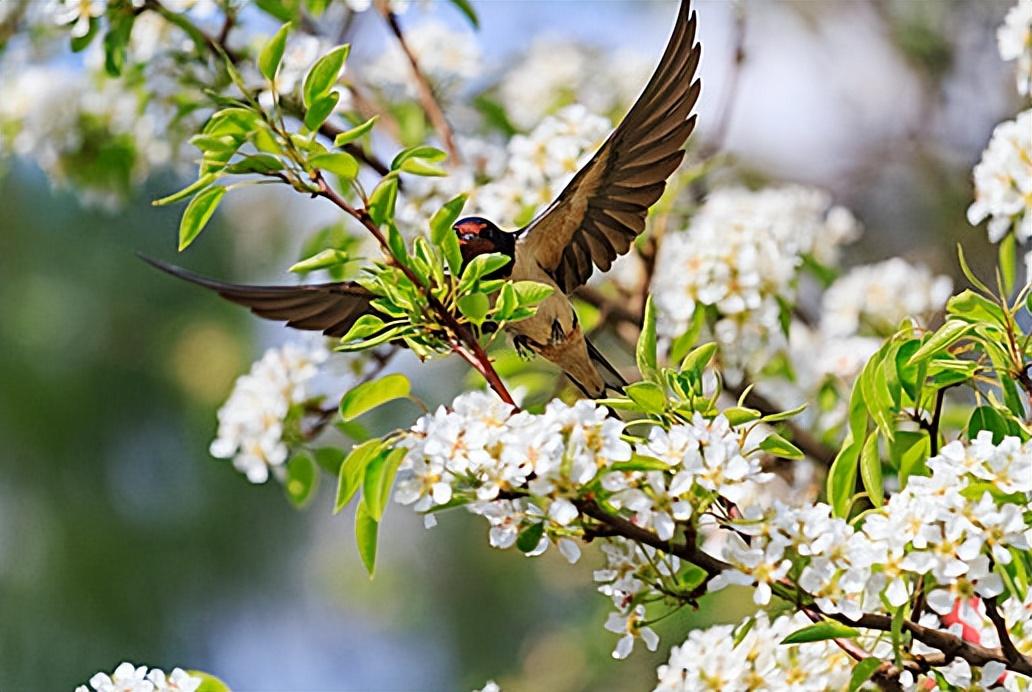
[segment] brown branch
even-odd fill
[[[352,206],[327,184],[320,171],[315,171],[313,179],[318,187],[317,193],[357,220],[373,235],[385,253],[411,282],[422,289],[430,307],[451,333],[453,351],[459,355],[481,375],[488,384],[503,401],[515,407],[516,405],[509,392],[494,368],[489,357],[472,332],[465,326],[458,322],[452,313],[434,296],[432,292],[410,268],[394,256],[384,235],[365,209],[359,209]]]
[[[1028,664],[1030,660],[1019,651],[1011,638],[1005,621],[997,606],[997,599],[994,595],[994,597],[982,599],[986,609],[987,616],[993,624],[997,632],[1001,644],[1001,648],[1010,665],[1015,666],[1020,666],[1022,662]]]
[[[453,132],[437,99],[434,94],[433,89],[428,79],[421,69],[417,58],[408,44],[395,14],[391,11],[385,2],[378,2],[378,8],[406,56],[411,67],[418,91],[421,104],[435,130],[439,135],[451,161],[456,164],[461,163],[461,159],[454,140]]]

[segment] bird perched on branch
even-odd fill
[[[645,226],[648,209],[663,194],[667,178],[679,167],[684,155],[683,147],[697,119],[691,114],[701,89],[696,74],[702,50],[696,40],[696,18],[688,0],[682,0],[672,35],[654,74],[624,119],[590,160],[542,213],[520,230],[508,233],[481,216],[461,219],[454,226],[464,263],[483,253],[502,252],[513,259],[500,273],[501,278],[538,281],[555,289],[530,318],[508,325],[518,348],[535,353],[557,364],[587,396],[596,398],[627,383],[585,337],[568,296],[587,281],[596,267],[607,272],[616,257],[626,253]],[[211,280],[161,262],[148,260],[163,270],[206,287],[268,319],[280,320],[297,329],[320,330],[330,336],[342,337],[360,316],[370,311],[374,295],[352,281],[287,287],[234,285]]]

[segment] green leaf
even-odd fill
[[[390,166],[391,170],[400,170],[406,161],[417,159],[435,163],[445,160],[448,155],[443,151],[434,147],[425,145],[420,145],[407,148],[398,153],[393,160]]]
[[[202,679],[200,685],[196,688],[195,692],[232,692],[230,687],[223,681],[214,675],[198,670],[187,671],[190,676]]]
[[[71,37],[70,44],[71,50],[75,53],[81,52],[88,47],[99,31],[101,25],[99,19],[95,17],[91,17],[89,21],[89,28],[86,34],[80,37]]]
[[[858,662],[854,667],[850,679],[848,687],[848,692],[857,692],[872,676],[875,672],[882,664],[882,660],[877,657],[869,657]]]
[[[656,383],[649,381],[642,381],[631,384],[625,388],[625,393],[646,412],[658,414],[665,412],[667,405],[667,399],[664,390]]]
[[[826,620],[797,630],[784,638],[780,644],[798,644],[842,638],[854,638],[860,635],[859,631],[844,624],[834,621]]]
[[[847,517],[851,506],[856,480],[857,464],[863,443],[866,438],[867,419],[861,386],[858,380],[854,385],[849,404],[849,418],[850,428],[840,450],[829,471],[826,483],[826,495],[836,517]]]
[[[264,45],[259,54],[257,64],[260,72],[270,81],[274,80],[285,50],[286,41],[291,28],[291,23],[287,22],[281,26],[274,36]]]
[[[365,314],[358,319],[341,339],[341,343],[346,343],[367,337],[384,329],[386,325],[380,317],[374,314]]]
[[[461,11],[473,27],[479,29],[479,21],[476,13],[469,0],[451,0],[452,4]]]
[[[966,427],[966,432],[968,439],[974,439],[979,432],[984,430],[992,432],[993,444],[999,444],[1008,433],[1008,425],[1006,419],[994,407],[984,405],[976,408],[972,413]]]
[[[359,165],[356,158],[345,152],[330,153],[320,154],[312,157],[308,162],[314,167],[319,168],[333,173],[342,179],[349,182],[357,177],[359,169]]]
[[[338,472],[338,485],[334,511],[335,515],[348,505],[361,485],[365,475],[366,466],[381,453],[384,443],[380,438],[374,438],[353,447],[341,463]]]
[[[623,472],[634,471],[653,471],[655,470],[666,471],[670,470],[670,465],[656,458],[634,453],[629,461],[615,462],[608,467],[611,471],[619,471]]]
[[[300,452],[292,457],[287,464],[287,474],[284,483],[284,489],[291,503],[297,508],[301,508],[308,504],[313,497],[319,481],[318,469],[315,462],[307,452]]]
[[[946,312],[951,316],[971,322],[991,322],[1003,326],[1007,326],[1007,321],[1001,307],[996,303],[970,290],[966,290],[948,299]]]
[[[375,115],[363,123],[346,131],[339,133],[334,140],[334,146],[341,147],[362,137],[372,130],[376,123],[379,116]]]
[[[482,323],[490,308],[490,302],[487,295],[480,293],[473,293],[460,297],[457,302],[460,312],[476,324]]]
[[[109,30],[104,38],[105,60],[105,69],[108,75],[116,78],[121,74],[126,61],[128,44],[130,40],[132,30],[135,19],[135,14],[131,12],[121,11],[117,12],[109,12]]]
[[[530,552],[536,549],[543,535],[544,529],[544,522],[539,522],[529,526],[520,532],[516,541],[516,546],[520,551],[525,553]]]
[[[653,381],[657,380],[657,349],[656,326],[656,309],[650,294],[646,301],[643,323],[640,335],[637,342],[635,351],[636,361],[639,371],[644,379]]]
[[[737,406],[725,409],[721,412],[732,426],[736,426],[751,422],[760,419],[762,415],[759,411],[750,408]]]
[[[370,577],[374,577],[377,547],[378,523],[370,514],[363,500],[358,506],[355,518],[355,527],[356,545],[362,561]]]
[[[685,592],[690,592],[703,584],[707,577],[707,572],[702,568],[690,563],[685,563],[684,567],[677,573],[677,585]]]
[[[907,611],[906,603],[895,610],[892,617],[890,631],[895,663],[898,667],[902,668],[903,639],[902,634],[903,623],[906,617]]]
[[[203,190],[193,197],[185,210],[180,223],[178,251],[183,251],[194,241],[204,228],[214,213],[221,199],[226,192],[226,188],[216,185]]]
[[[409,396],[411,387],[408,379],[404,374],[395,373],[372,381],[360,384],[346,393],[342,398],[340,404],[340,412],[343,419],[349,421],[390,401]]]
[[[781,436],[776,433],[773,433],[760,443],[759,448],[781,458],[793,460],[803,459],[805,455],[797,447]]]
[[[389,454],[381,454],[373,458],[366,466],[363,483],[363,501],[370,516],[378,522],[382,519],[398,469],[406,453],[405,447],[392,450]]]
[[[669,354],[669,358],[670,362],[678,362],[687,354],[689,350],[696,342],[705,324],[706,310],[701,304],[697,304],[693,313],[690,325],[686,331],[675,339],[670,347]]]
[[[718,345],[714,342],[710,342],[697,347],[685,356],[681,363],[680,372],[691,374],[696,377],[700,377],[704,370],[718,350]]]
[[[314,63],[305,78],[302,89],[303,104],[307,108],[326,94],[336,83],[349,53],[350,47],[347,43],[335,48]]]
[[[1016,241],[1015,234],[1012,232],[1006,235],[1000,242],[998,259],[1000,271],[1006,294],[1009,295],[1013,292],[1016,280],[1017,261],[1016,248]]]
[[[339,101],[341,95],[337,92],[329,92],[315,100],[307,109],[304,118],[304,124],[308,131],[315,132],[333,112]]]
[[[318,467],[335,476],[339,474],[340,467],[345,457],[344,451],[340,448],[327,446],[313,450],[314,459]]]
[[[910,357],[908,364],[916,363],[921,360],[930,356],[944,351],[951,345],[964,336],[972,329],[973,325],[959,320],[949,320],[925,341],[919,349]]]
[[[469,291],[482,277],[490,274],[507,265],[511,262],[511,258],[501,253],[481,254],[471,260],[463,272],[457,289],[460,294]]]
[[[404,162],[399,169],[402,172],[408,173],[425,177],[444,177],[448,175],[448,171],[443,168],[415,159],[411,159]]]
[[[890,460],[897,470],[900,486],[905,487],[911,475],[925,475],[925,462],[930,455],[930,439],[927,433],[911,431],[897,431],[895,439],[889,444]]]
[[[224,172],[234,174],[246,174],[251,173],[265,175],[284,169],[284,164],[277,157],[267,154],[257,154],[248,156],[226,167]]]
[[[878,446],[878,433],[875,431],[870,434],[864,444],[860,458],[860,471],[862,482],[874,507],[881,507],[884,503],[881,461]]]
[[[959,263],[964,274],[973,285],[987,295],[992,295],[992,292],[987,285],[978,278],[969,267],[964,254],[962,246],[958,243],[957,250]]]
[[[391,176],[383,179],[371,193],[368,205],[368,211],[373,221],[378,224],[383,224],[393,220],[398,192],[398,182],[396,177]]]
[[[321,269],[325,269],[347,263],[352,260],[347,253],[341,250],[331,249],[327,249],[294,264],[289,269],[290,272],[299,273],[307,273]]]
[[[200,178],[186,187],[168,196],[152,201],[152,206],[164,206],[181,200],[192,195],[196,192],[206,187],[215,181],[220,175],[216,173],[210,173],[200,177]]]
[[[455,234],[453,227],[460,215],[467,199],[467,194],[460,194],[448,201],[437,211],[432,216],[430,222],[430,236],[433,243],[439,246],[450,236],[454,238]]]
[[[555,291],[554,287],[534,281],[524,280],[522,281],[516,281],[511,284],[516,297],[516,303],[518,307],[532,307],[539,304],[553,294]]]

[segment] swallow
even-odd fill
[[[627,386],[623,377],[585,337],[569,295],[586,283],[596,268],[606,272],[618,256],[627,253],[636,237],[644,231],[648,209],[663,195],[668,177],[682,164],[685,143],[695,126],[693,111],[702,87],[697,72],[702,50],[696,39],[697,20],[688,0],[682,1],[671,37],[658,66],[632,108],[591,159],[574,176],[557,198],[526,226],[513,232],[503,230],[490,220],[476,216],[460,219],[454,225],[464,264],[485,253],[503,253],[512,259],[495,277],[534,281],[551,286],[554,292],[540,304],[534,316],[507,326],[518,351],[534,353],[558,365],[586,396],[599,399],[609,390]],[[360,316],[376,310],[371,304],[376,296],[352,281],[293,286],[250,286],[219,282],[158,261],[144,258],[156,267],[207,288],[267,319],[283,321],[292,328],[321,331],[332,337],[343,337]]]

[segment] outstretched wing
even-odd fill
[[[682,0],[675,28],[662,58],[651,79],[632,108],[591,160],[580,170],[553,203],[522,231],[517,252],[528,252],[567,294],[585,283],[596,266],[606,272],[616,257],[627,252],[634,238],[644,230],[647,210],[663,194],[667,178],[681,163],[685,152],[681,148],[694,127],[695,116],[689,117],[700,93],[700,81],[694,78],[702,51],[696,40],[696,15],[690,9],[690,0]]]
[[[259,316],[270,320],[285,321],[287,325],[296,329],[322,331],[330,337],[343,337],[359,317],[371,311],[370,302],[375,296],[354,282],[342,282],[294,286],[256,286],[225,283],[201,276],[179,267],[140,255],[146,262],[174,276],[210,289],[229,301],[245,306]]]

